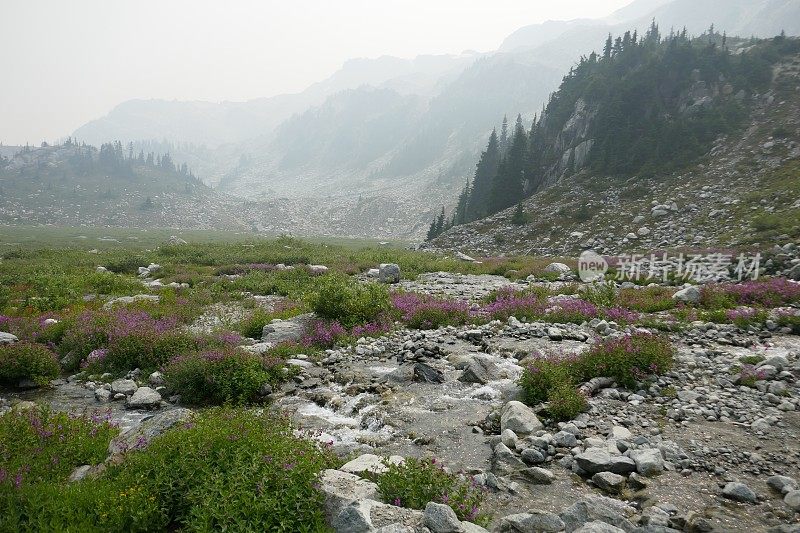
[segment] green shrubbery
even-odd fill
[[[477,523],[487,523],[489,517],[480,510],[484,497],[484,491],[473,482],[468,481],[457,475],[449,473],[434,459],[419,459],[408,457],[402,464],[386,463],[387,471],[379,475],[376,480],[381,498],[388,503],[414,509],[424,509],[429,501],[448,504],[455,512],[459,519]]]
[[[361,284],[350,278],[338,275],[327,275],[317,278],[316,290],[308,297],[309,306],[323,319],[339,322],[343,327],[348,328],[376,320],[391,308],[388,290],[384,286],[376,284]]]
[[[620,338],[601,341],[582,354],[566,356],[537,356],[527,363],[520,380],[525,403],[532,405],[545,401],[551,402],[547,410],[557,419],[571,419],[587,407],[586,399],[576,390],[576,386],[595,377],[610,377],[622,386],[630,388],[649,375],[663,373],[671,367],[674,350],[668,338],[650,334],[633,334]]]
[[[128,452],[121,464],[110,466],[100,477],[66,485],[54,483],[41,483],[2,492],[4,513],[0,521],[1,531],[222,531],[261,532],[265,531],[314,532],[327,530],[322,509],[323,498],[316,485],[320,470],[336,466],[335,460],[311,442],[295,437],[285,421],[247,411],[212,409],[196,416],[195,420],[158,437],[143,450]]]
[[[229,349],[184,355],[174,358],[164,367],[164,376],[169,389],[181,395],[182,402],[190,404],[202,405],[206,404],[217,405],[226,403],[241,404],[255,403],[263,400],[262,387],[268,383],[273,385],[285,380],[289,374],[281,358]]]
[[[17,385],[18,381],[28,379],[40,384],[46,383],[51,379],[58,377],[60,370],[55,354],[42,345],[21,341],[13,344],[0,346],[0,383],[7,385]]]
[[[105,459],[109,442],[119,431],[108,422],[107,415],[95,415],[91,417],[74,416],[63,413],[52,412],[46,409],[33,408],[22,411],[13,410],[0,417],[0,494],[6,494],[12,490],[38,483],[64,481],[76,466],[87,464],[97,464]]]

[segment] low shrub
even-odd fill
[[[13,344],[0,346],[0,383],[8,385],[16,385],[21,380],[31,380],[39,384],[45,384],[51,379],[58,377],[60,368],[55,354],[44,346],[24,341],[21,341]]]
[[[437,298],[432,296],[410,292],[392,294],[391,300],[396,316],[408,326],[415,329],[435,329],[441,326],[466,324],[470,319],[470,311],[469,304],[463,301]]]
[[[109,421],[109,412],[100,415],[76,416],[41,408],[32,408],[24,411],[12,411],[0,417],[0,494],[21,487],[44,482],[65,481],[75,467],[85,464],[98,464],[106,458],[108,445],[111,439],[119,432]]]
[[[675,351],[667,337],[645,333],[637,333],[619,338],[602,341],[592,347],[575,362],[575,369],[580,381],[586,381],[595,377],[612,377],[622,386],[631,388],[646,375],[660,374],[671,368]]]
[[[579,324],[597,317],[599,313],[596,305],[578,298],[562,298],[548,305],[544,310],[541,319],[548,322],[557,323],[574,323]]]
[[[375,320],[388,311],[391,305],[388,291],[383,285],[375,284],[363,284],[346,277],[337,275],[326,275],[318,278],[317,290],[308,297],[309,306],[322,318],[333,321],[337,321],[345,327],[349,328]]]
[[[756,306],[769,308],[789,305],[800,302],[800,284],[784,278],[770,278],[763,280],[746,281],[741,283],[722,283],[707,285],[701,291],[701,306],[707,309],[715,309],[730,308],[740,305]]]
[[[638,333],[614,339],[604,340],[596,344],[583,353],[570,355],[556,354],[546,355],[536,354],[526,361],[519,381],[524,402],[532,406],[545,401],[549,402],[548,410],[554,418],[561,420],[570,419],[587,408],[586,398],[576,390],[576,386],[595,377],[612,377],[621,385],[630,388],[649,375],[663,373],[671,367],[674,354],[674,349],[666,337],[643,333]]]
[[[800,314],[796,314],[792,311],[779,312],[777,318],[777,323],[779,326],[791,328],[792,332],[796,334],[800,333]]]
[[[455,512],[459,519],[475,523],[484,524],[488,523],[489,516],[480,511],[485,495],[484,490],[475,483],[445,471],[444,467],[435,459],[418,459],[410,457],[400,464],[386,462],[387,470],[376,478],[380,496],[386,503],[413,509],[424,509],[428,502],[435,502],[449,505]]]
[[[612,283],[593,283],[581,291],[581,298],[597,306],[608,307],[613,307],[617,301],[617,291],[615,287]]]
[[[142,331],[127,334],[110,340],[104,357],[88,365],[87,369],[91,372],[120,372],[138,368],[144,371],[150,371],[161,367],[174,357],[192,352],[198,349],[197,339],[187,334],[178,332],[159,333]]]
[[[492,319],[505,320],[512,316],[518,319],[535,320],[542,316],[545,306],[545,301],[546,295],[538,293],[518,292],[507,291],[509,292],[497,292],[494,300],[481,307],[480,313]]]
[[[1,529],[5,531],[233,531],[272,531],[313,532],[326,531],[322,495],[317,484],[319,471],[337,466],[336,460],[311,441],[295,437],[287,421],[265,414],[224,408],[209,410],[195,416],[194,420],[157,437],[144,449],[128,452],[120,465],[110,465],[98,479],[63,485],[44,483],[6,495]]]
[[[257,403],[262,400],[262,387],[266,384],[276,384],[285,379],[283,359],[236,350],[211,351],[174,357],[164,368],[164,375],[167,388],[180,395],[183,402],[196,405],[246,404]]]
[[[635,289],[633,288],[621,289],[618,296],[618,305],[622,307],[641,312],[650,313],[658,312],[673,309],[676,305],[676,301],[671,297],[675,290],[667,287],[645,287]]]

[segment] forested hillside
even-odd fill
[[[428,237],[434,237],[450,226],[472,221],[508,208],[548,186],[582,170],[600,176],[653,176],[683,169],[707,153],[720,135],[741,130],[750,108],[753,95],[765,90],[772,80],[772,67],[778,61],[800,50],[800,41],[780,36],[770,40],[746,40],[730,38],[711,29],[694,40],[684,31],[663,36],[655,22],[643,37],[629,31],[615,38],[609,35],[602,52],[581,57],[530,127],[526,129],[520,116],[510,132],[505,120],[500,134],[493,132],[477,166],[473,179],[464,189],[450,217],[439,216],[431,225]]]
[[[64,144],[34,148],[26,146],[10,157],[0,157],[0,220],[4,223],[153,227],[243,227],[228,214],[235,213],[238,200],[223,197],[203,184],[185,164],[176,165],[168,153],[134,151],[133,145],[124,148],[120,142],[102,144],[99,149],[89,145],[75,143],[69,138]]]

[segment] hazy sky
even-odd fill
[[[458,53],[464,50],[490,51],[497,48],[506,35],[525,25],[552,19],[596,18],[605,16],[632,0],[118,0],[0,0],[0,142],[13,145],[59,139],[89,120],[102,116],[121,101],[134,98],[241,100],[303,90],[307,85],[331,75],[348,58],[387,55],[410,57],[425,53]]]

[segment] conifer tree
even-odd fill
[[[490,212],[495,213],[517,203],[523,196],[523,180],[528,139],[520,116],[518,116],[514,132],[509,150],[501,165],[496,178],[493,183],[490,202]]]
[[[500,146],[496,130],[492,130],[486,149],[482,154],[477,166],[473,181],[471,193],[469,196],[466,213],[467,221],[476,220],[486,215],[489,209],[489,201],[493,182],[497,175],[499,165],[501,157],[500,150]]]

